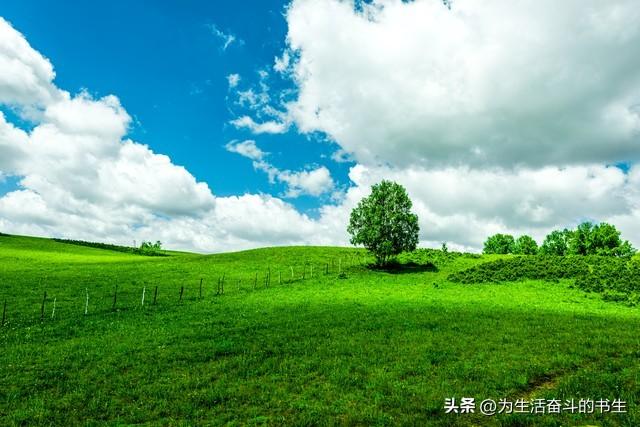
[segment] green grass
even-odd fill
[[[572,280],[469,284],[448,282],[451,274],[501,257],[445,256],[433,250],[402,258],[415,263],[398,272],[368,270],[364,251],[346,248],[304,247],[273,248],[208,256],[172,252],[170,257],[148,257],[22,237],[0,237],[0,303],[7,301],[7,324],[0,329],[0,425],[148,424],[166,425],[639,425],[640,369],[640,309],[603,301],[601,295],[576,289]],[[444,415],[443,406],[445,397],[506,398],[620,398],[629,402],[629,414],[579,415]],[[217,281],[225,274],[225,295],[215,296]],[[45,321],[39,321],[43,292],[48,294]],[[157,306],[150,305],[155,285],[159,288]],[[118,287],[117,311],[111,310],[116,283]],[[87,289],[89,293],[89,314],[83,316]],[[199,299],[199,278],[204,278],[203,299]],[[272,285],[265,287],[265,276],[270,268]],[[56,298],[56,317],[51,319],[52,299]],[[146,290],[146,306],[140,307],[143,286]],[[177,301],[184,285],[183,302]]]

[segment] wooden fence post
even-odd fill
[[[181,286],[179,301],[180,302],[182,302],[183,294],[184,290],[184,286]]]
[[[41,316],[40,320],[43,321],[44,319],[45,304],[47,296],[47,292],[45,290],[44,293],[41,308]]]
[[[155,286],[154,295],[153,304],[155,307],[157,300],[158,286]]]

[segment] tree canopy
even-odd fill
[[[530,255],[534,255],[538,253],[538,245],[536,241],[530,236],[526,235],[521,235],[515,242],[514,254]]]
[[[620,238],[621,234],[613,225],[603,222],[598,224],[594,224],[590,222],[583,222],[574,230],[556,230],[547,235],[541,249],[541,253],[549,255],[595,255],[623,257],[633,255],[635,250],[628,241],[624,241]]]
[[[414,251],[417,245],[419,228],[417,215],[411,212],[412,203],[403,186],[391,181],[384,180],[372,186],[371,194],[361,200],[351,213],[350,220],[347,230],[351,236],[351,243],[355,245],[361,244],[375,256],[378,265],[386,265],[390,259],[404,251]]]
[[[485,242],[484,245],[483,253],[488,254],[509,254],[514,252],[515,248],[515,240],[513,236],[508,234],[503,234],[499,233],[489,237]]]

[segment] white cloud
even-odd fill
[[[249,130],[255,134],[261,134],[265,133],[272,134],[278,134],[285,133],[288,129],[288,124],[270,120],[262,123],[257,123],[250,117],[246,115],[233,120],[229,122],[237,128],[245,128]]]
[[[603,2],[595,0],[530,0],[517,2],[457,0],[450,10],[437,0],[376,0],[357,11],[351,1],[328,0],[324,1],[294,0],[288,10],[288,48],[297,53],[291,74],[299,91],[297,99],[289,105],[289,114],[302,132],[323,131],[363,164],[383,163],[398,166],[419,165],[431,168],[464,164],[510,166],[519,165],[538,166],[638,160],[640,153],[640,52],[640,8],[635,0]]]
[[[287,185],[287,190],[283,197],[294,198],[303,195],[320,196],[333,190],[335,185],[329,170],[323,166],[318,167],[314,169],[298,171],[280,170],[264,159],[267,154],[258,147],[253,140],[240,141],[232,141],[225,146],[227,151],[239,154],[252,160],[255,169],[265,172],[268,176],[271,183],[279,182]]]
[[[273,67],[276,72],[283,73],[288,70],[288,69],[290,65],[290,59],[291,61],[290,55],[288,51],[285,51],[280,57],[276,57],[274,60],[274,65]]]
[[[324,165],[314,169],[295,172],[287,171],[279,171],[276,175],[277,180],[286,183],[288,187],[285,197],[297,197],[301,195],[306,194],[313,196],[318,196],[330,192],[334,187],[334,183],[329,170]]]
[[[332,153],[331,158],[334,162],[341,163],[352,162],[353,160],[352,156],[348,153],[342,149],[339,149]]]
[[[241,79],[240,75],[238,74],[229,74],[227,77],[229,88],[233,88],[237,87]]]
[[[213,35],[217,37],[223,42],[221,47],[222,51],[226,51],[226,49],[234,43],[241,44],[239,45],[245,44],[243,40],[237,38],[234,34],[226,33],[221,30],[214,24],[210,24],[208,27]]]
[[[0,17],[0,71],[0,103],[12,105],[20,105],[25,108],[43,105],[58,97],[58,91],[52,83],[55,77],[54,71],[50,61],[31,48],[23,35],[13,29],[7,21]]]
[[[93,100],[88,93],[83,92],[72,98],[68,92],[61,92],[61,99],[54,103],[48,104],[44,112],[43,123],[52,125],[67,135],[89,135],[110,140],[118,140],[126,134],[131,118],[121,106],[118,98],[112,95],[106,96],[98,100]]]
[[[3,171],[8,174],[14,174],[18,168],[19,163],[25,158],[26,154],[24,148],[28,140],[28,135],[22,130],[7,122],[4,115],[0,110],[0,154],[0,172]]]
[[[256,145],[255,141],[251,140],[246,140],[241,142],[237,141],[232,141],[225,146],[226,150],[230,152],[236,153],[255,161],[259,161],[263,159],[266,153],[265,153]]]

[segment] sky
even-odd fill
[[[406,187],[419,217],[421,246],[438,247],[445,241],[452,249],[478,251],[488,235],[498,232],[532,235],[539,243],[552,229],[572,227],[584,220],[612,222],[636,247],[640,246],[640,67],[640,6],[633,0],[502,1],[380,0],[365,1],[319,0],[210,2],[206,1],[110,2],[25,1],[0,4],[0,232],[124,243],[160,239],[166,248],[213,252],[279,245],[348,245],[346,227],[351,209],[382,179],[393,179]]]

